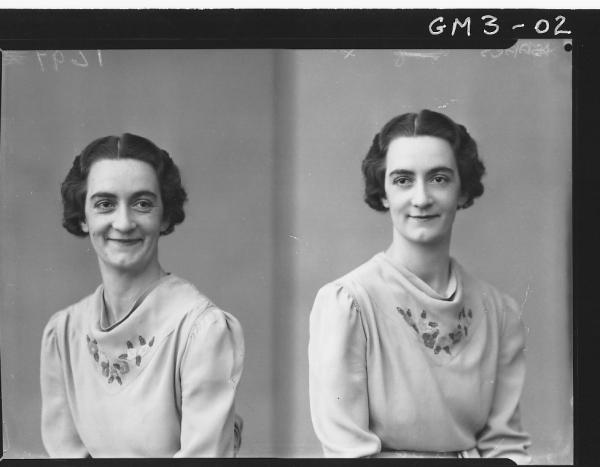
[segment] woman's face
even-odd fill
[[[158,241],[161,230],[167,227],[163,219],[163,209],[158,179],[153,167],[145,162],[133,159],[102,159],[93,163],[88,175],[85,205],[85,220],[82,224],[82,230],[88,233],[102,267],[129,273],[142,273],[154,262],[158,261]]]
[[[452,226],[458,205],[464,201],[461,191],[461,185],[455,157],[452,149],[448,142],[440,138],[429,136],[412,136],[410,137],[399,137],[393,140],[388,149],[386,158],[385,189],[386,197],[382,201],[384,206],[389,208],[394,230],[394,238],[422,245],[431,245],[450,241]]]

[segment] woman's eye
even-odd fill
[[[111,210],[114,206],[114,204],[110,201],[106,200],[102,200],[95,203],[94,207],[99,210],[102,211],[106,211]]]
[[[393,183],[397,185],[407,185],[410,181],[410,179],[406,177],[398,177],[393,180]]]
[[[433,177],[433,180],[434,182],[439,184],[444,183],[448,181],[447,177],[443,176],[439,175],[441,176],[437,176]]]
[[[152,202],[148,200],[143,199],[135,202],[133,206],[137,209],[141,211],[147,212],[151,210],[155,206]]]

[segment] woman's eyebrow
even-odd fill
[[[109,198],[113,199],[117,197],[115,194],[108,192],[99,192],[92,194],[90,197],[90,199],[99,198]]]
[[[410,170],[404,169],[393,169],[389,174],[389,176],[400,175],[414,175],[415,172]]]
[[[455,174],[455,170],[449,167],[445,166],[437,166],[427,170],[427,176],[436,173],[445,173],[451,175]],[[395,169],[390,172],[388,176],[391,177],[399,175],[414,176],[415,172],[411,170],[405,169]]]
[[[142,190],[132,193],[128,198],[149,197],[154,199],[158,199],[158,195],[152,191],[148,190]],[[100,198],[104,198],[115,199],[118,197],[116,194],[109,192],[98,192],[91,195],[90,199]]]
[[[455,172],[455,170],[449,167],[445,166],[439,166],[433,168],[428,171],[428,174],[443,172],[443,173],[454,174]]]
[[[158,198],[158,195],[152,191],[146,190],[140,190],[142,191],[133,192],[135,193],[131,194],[130,198],[145,197],[150,197],[156,199]]]

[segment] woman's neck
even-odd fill
[[[104,297],[109,325],[111,325],[122,319],[130,310],[135,300],[149,287],[158,280],[165,275],[165,274],[157,260],[141,273],[137,272],[123,271],[105,267],[101,263],[100,268],[103,283],[104,293]]]
[[[450,259],[449,248],[450,244],[449,239],[447,241],[434,244],[417,244],[395,237],[386,253],[393,263],[398,264],[402,266],[410,271],[430,286],[434,290],[443,295],[447,289],[450,275]]]

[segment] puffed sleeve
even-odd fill
[[[41,348],[40,374],[42,407],[41,420],[41,429],[43,444],[50,457],[71,458],[81,458],[89,455],[79,436],[74,423],[68,402],[66,393],[63,366],[61,362],[61,355],[58,339],[59,329],[64,320],[61,312],[53,316],[45,328],[42,339]]]
[[[181,447],[174,457],[231,457],[235,455],[234,422],[236,417],[234,404],[237,386],[243,369],[244,347],[243,333],[239,322],[231,315],[212,307],[197,318],[190,332],[182,360],[180,372],[181,390]]]
[[[312,421],[317,436],[321,442],[326,457],[358,457],[374,455],[381,451],[381,441],[369,428],[369,407],[367,385],[366,350],[366,339],[357,302],[342,286],[335,284],[328,284],[317,293],[310,317],[309,362],[309,390]]]
[[[519,464],[527,464],[532,460],[526,450],[531,444],[529,435],[522,429],[519,405],[525,378],[525,328],[519,316],[518,306],[514,300],[505,297],[505,311],[501,312],[501,327],[499,356],[493,404],[486,426],[478,435],[477,447],[483,457],[502,457],[509,458]]]

